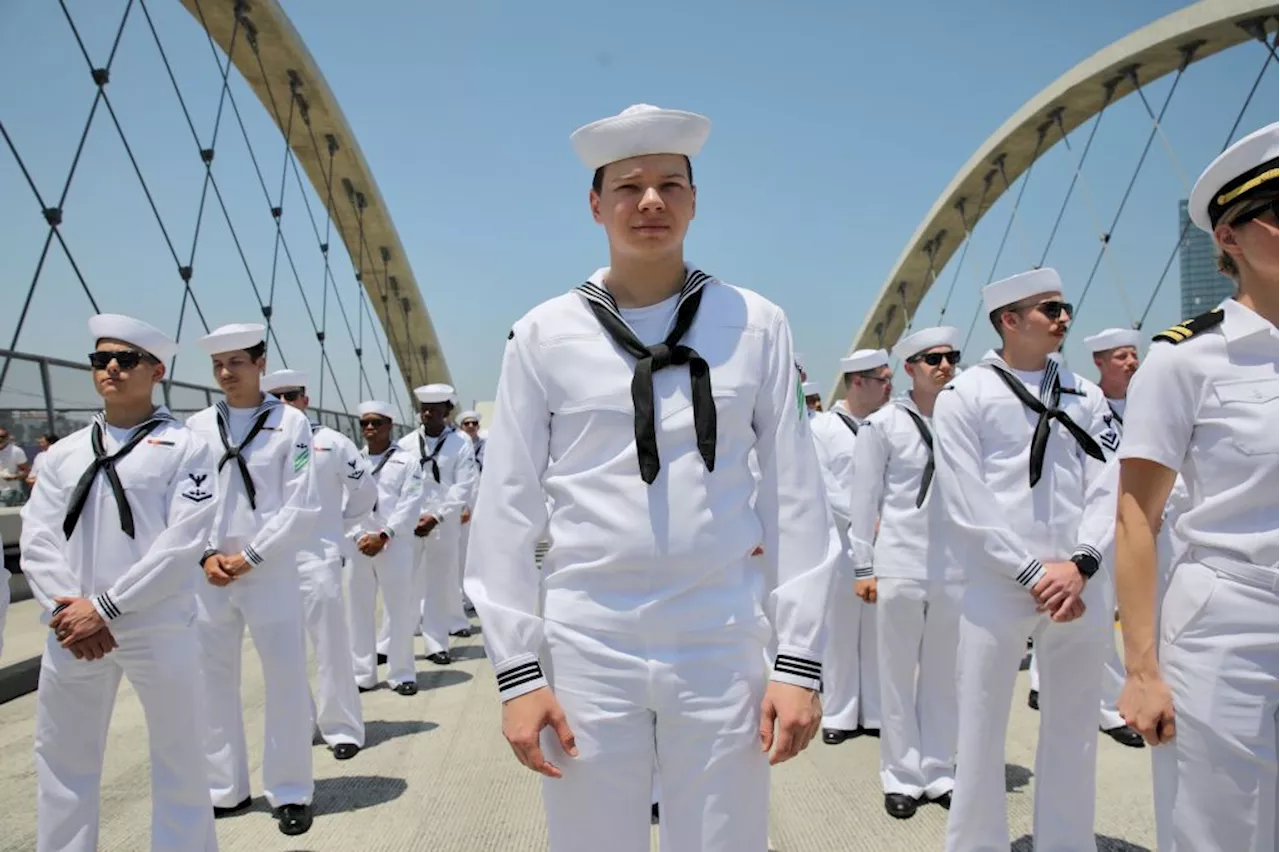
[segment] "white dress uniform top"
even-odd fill
[[[430,534],[415,538],[417,597],[420,602],[421,626],[427,655],[448,652],[449,634],[469,627],[462,600],[462,575],[459,546],[461,511],[471,502],[478,472],[469,440],[459,432],[446,427],[440,435],[429,437],[421,426],[399,440],[398,444],[421,469],[423,492],[421,514],[434,516],[439,522]],[[449,402],[454,394],[449,385],[434,384],[415,388],[415,394],[420,403]]]
[[[1004,756],[1011,697],[1028,636],[1034,633],[1042,666],[1041,730],[1034,773],[1037,779],[1034,834],[1038,849],[1079,850],[1094,849],[1095,769],[1100,673],[1112,620],[1103,607],[1101,583],[1088,582],[1083,594],[1086,614],[1069,623],[1051,623],[1029,592],[1043,576],[1044,561],[1063,561],[1076,556],[1098,562],[1109,556],[1114,536],[1116,465],[1097,458],[1118,447],[1118,436],[1107,422],[1110,412],[1100,389],[1049,359],[1045,371],[1014,371],[993,351],[965,372],[940,393],[934,411],[936,483],[942,504],[934,539],[945,544],[944,558],[962,566],[967,583],[963,599],[958,656],[959,721],[956,788],[948,826],[948,852],[1009,849]],[[1040,293],[1062,290],[1057,272],[1045,267],[988,285],[982,293],[988,312]],[[1033,435],[1047,432],[1039,452],[1033,452]]]
[[[343,589],[344,564],[351,551],[344,530],[370,513],[378,498],[377,487],[369,475],[366,461],[350,438],[333,429],[313,422],[311,451],[320,501],[320,517],[316,525],[316,536],[307,541],[298,552],[298,566],[306,628],[315,654],[317,673],[316,723],[326,743],[331,747],[345,743],[363,747],[365,730],[352,662],[350,631]],[[264,377],[261,388],[268,393],[280,388],[308,388],[309,376],[297,370],[279,370]]]
[[[1278,653],[1277,621],[1280,545],[1280,462],[1277,329],[1262,316],[1229,299],[1216,310],[1162,332],[1133,380],[1121,458],[1147,459],[1182,474],[1188,494],[1173,532],[1181,547],[1161,608],[1159,662],[1174,703],[1176,730],[1173,740],[1152,750],[1169,758],[1156,764],[1157,820],[1168,829],[1168,849],[1255,852],[1277,849],[1277,777]],[[1242,139],[1210,165],[1191,192],[1191,218],[1205,231],[1249,189],[1275,192],[1280,131],[1273,124]]]
[[[298,553],[317,537],[321,503],[311,458],[312,431],[305,415],[266,395],[255,408],[231,408],[224,401],[190,416],[188,426],[204,439],[219,460],[217,514],[209,548],[222,553],[241,553],[254,568],[221,588],[202,580],[197,584],[198,617],[207,710],[205,739],[210,793],[215,807],[237,807],[251,795],[240,691],[244,628],[247,624],[262,666],[266,688],[263,769],[264,792],[270,807],[310,804],[313,792],[310,693],[307,674],[302,597],[297,570]],[[222,327],[196,341],[209,355],[244,349],[262,342],[266,330],[257,323]]]
[[[882,720],[880,743],[882,788],[886,793],[935,799],[953,790],[956,737],[956,659],[963,580],[962,565],[946,560],[935,540],[935,520],[944,501],[935,497],[932,419],[922,414],[909,394],[895,399],[866,419],[859,432],[853,464],[857,474],[847,499],[850,513],[849,542],[856,577],[877,579],[876,622]],[[901,361],[935,346],[959,346],[958,331],[950,326],[922,329],[900,340],[893,355]]]
[[[483,472],[484,460],[484,454],[487,438],[483,433],[478,433],[474,438],[464,431],[461,434],[470,441],[477,474],[471,494],[468,499],[468,508],[473,506],[476,492],[478,491],[479,477]],[[469,543],[471,523],[462,523],[459,538],[459,566],[465,566]],[[477,412],[472,409],[461,413],[458,418],[460,425],[470,419],[475,419],[478,423],[480,418]]]
[[[825,489],[840,539],[842,551],[828,605],[822,696],[824,730],[855,731],[860,728],[876,729],[881,727],[880,682],[876,642],[877,618],[875,605],[866,603],[855,594],[854,564],[849,558],[850,497],[858,482],[854,465],[856,437],[864,424],[849,412],[841,399],[831,410],[813,419],[811,423]],[[856,350],[841,361],[842,373],[860,372],[887,365],[889,358],[886,350]]]
[[[372,558],[356,551],[352,559],[349,575],[349,605],[356,684],[363,689],[373,689],[378,683],[377,673],[375,613],[377,593],[380,589],[389,632],[388,651],[388,683],[394,688],[406,683],[416,683],[413,643],[414,628],[420,618],[419,587],[415,584],[413,530],[419,519],[423,496],[421,467],[412,454],[391,443],[386,452],[371,456],[366,446],[363,451],[378,491],[377,503],[371,513],[357,525],[350,537],[353,543],[366,533],[377,535],[384,532],[389,539],[382,551]],[[369,401],[359,404],[360,417],[372,414],[394,421],[395,411],[387,402]]]
[[[198,566],[214,518],[217,490],[214,460],[205,444],[160,406],[149,420],[132,429],[114,428],[98,413],[92,424],[52,445],[29,501],[22,509],[22,569],[44,611],[40,619],[46,624],[59,608],[54,599],[65,596],[89,599],[108,626],[119,647],[100,660],[79,660],[49,631],[42,661],[36,702],[37,852],[92,852],[98,848],[100,780],[109,724],[121,675],[128,677],[146,713],[152,780],[151,850],[216,850],[201,744],[203,710],[199,674],[200,649],[190,625],[194,615]],[[97,315],[89,321],[93,339],[112,338],[130,343],[166,362],[177,346],[145,323],[118,315]]]

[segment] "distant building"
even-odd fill
[[[1179,203],[1179,226],[1183,236],[1179,251],[1182,318],[1189,318],[1210,310],[1234,293],[1234,283],[1218,271],[1214,244],[1211,236],[1194,225],[1190,224],[1187,201],[1182,199]]]

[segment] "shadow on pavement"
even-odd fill
[[[371,748],[392,739],[419,733],[430,732],[438,727],[438,723],[422,721],[393,721],[375,720],[365,722],[365,749]]]
[[[1095,839],[1099,852],[1153,852],[1152,849],[1117,838],[1096,834]],[[1034,847],[1031,835],[1024,835],[1012,843],[1010,852],[1034,852]]]
[[[1028,768],[1018,765],[1006,763],[1005,770],[1006,792],[1014,792],[1026,787],[1033,776],[1033,772]]]
[[[450,654],[457,661],[483,659],[486,655],[482,645],[466,645],[452,648]]]
[[[473,679],[470,673],[463,671],[441,667],[436,669],[434,666],[432,670],[418,672],[416,680],[420,690],[436,689],[461,684]]]
[[[377,806],[399,798],[406,790],[408,785],[404,779],[375,775],[357,775],[316,780],[314,801],[317,818],[325,814],[349,812]]]

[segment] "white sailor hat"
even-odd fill
[[[1135,329],[1109,328],[1093,335],[1085,337],[1083,341],[1091,353],[1097,353],[1121,347],[1138,347],[1141,341],[1141,333]]]
[[[436,383],[420,386],[414,389],[414,393],[418,401],[423,404],[430,403],[454,403],[454,390],[452,386],[445,384]]]
[[[821,389],[819,383],[811,381],[802,383],[802,390],[805,398],[817,395],[821,395]]]
[[[586,166],[593,171],[613,162],[648,154],[676,154],[693,158],[700,151],[710,132],[710,121],[704,116],[690,112],[662,109],[645,103],[628,107],[617,115],[595,121],[580,128],[571,135],[571,141],[577,154]]]
[[[266,326],[256,323],[234,323],[221,326],[196,341],[199,346],[210,355],[241,350],[246,350],[263,342],[266,336]]]
[[[893,356],[904,361],[915,355],[928,349],[941,346],[949,346],[953,350],[957,348],[960,340],[958,329],[950,326],[939,326],[919,330],[901,339],[893,349]]]
[[[263,377],[260,387],[262,391],[269,392],[283,388],[305,388],[308,384],[308,375],[302,371],[285,369],[272,372]]]
[[[859,349],[840,361],[842,372],[846,374],[864,371],[888,365],[889,357],[887,352],[883,349]]]
[[[981,292],[986,313],[990,313],[1000,308],[1011,305],[1035,295],[1050,292],[1062,292],[1062,283],[1056,269],[1046,267],[1027,271],[986,285]]]
[[[367,415],[376,415],[394,421],[396,416],[395,411],[389,403],[381,401],[363,401],[358,406],[358,417],[362,418]]]
[[[457,418],[459,423],[464,423],[469,420],[473,420],[479,423],[481,419],[480,415],[475,410],[465,410]]]
[[[1273,123],[1244,137],[1218,156],[1199,177],[1190,195],[1188,206],[1190,216],[1195,225],[1205,231],[1212,233],[1222,214],[1239,202],[1266,195],[1274,196],[1277,191],[1277,181],[1280,176],[1280,123]]]
[[[88,320],[88,329],[95,342],[107,338],[111,338],[135,345],[162,362],[169,360],[178,352],[178,346],[172,339],[149,324],[128,316],[117,314],[97,314]]]

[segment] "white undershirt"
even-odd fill
[[[255,413],[259,411],[257,406],[249,408],[240,408],[228,406],[228,430],[230,439],[234,443],[239,443],[251,428]]]
[[[632,329],[640,341],[646,346],[652,346],[664,340],[672,326],[672,322],[678,306],[680,296],[678,293],[660,302],[646,307],[619,309],[622,317]]]

